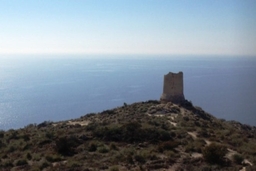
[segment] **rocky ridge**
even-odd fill
[[[51,170],[75,170],[79,171],[102,170],[161,170],[178,171],[185,170],[190,171],[197,170],[201,171],[224,170],[256,170],[256,127],[249,126],[233,121],[226,121],[222,119],[218,119],[198,107],[193,106],[191,102],[185,100],[182,104],[168,103],[162,103],[152,100],[151,101],[135,103],[128,105],[125,102],[123,106],[97,113],[93,113],[85,115],[79,118],[66,121],[56,122],[46,121],[40,124],[31,124],[21,129],[4,131],[0,131],[0,170],[42,170],[46,171]]]

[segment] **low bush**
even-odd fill
[[[73,136],[68,136],[70,137],[65,136],[60,138],[55,141],[56,149],[56,150],[59,154],[66,155],[70,156],[74,154],[75,152],[74,148],[78,146],[81,143],[77,137]]]
[[[60,156],[56,155],[48,155],[44,158],[48,161],[51,162],[57,162],[62,160],[62,158]]]
[[[4,142],[0,140],[0,150],[1,148],[6,146]]]
[[[108,114],[109,115],[117,113],[114,111],[116,110],[105,110],[101,113],[104,114]]]
[[[26,160],[25,159],[21,159],[16,162],[16,166],[19,166],[28,164]]]
[[[113,143],[110,144],[110,149],[113,150],[118,150],[118,147]]]
[[[27,153],[26,156],[27,159],[30,160],[32,159],[32,155],[29,153]]]
[[[46,127],[52,124],[52,122],[50,121],[45,121],[37,125],[37,129],[38,127],[39,129],[45,127]]]
[[[167,141],[172,139],[172,136],[170,132],[165,130],[161,128],[155,127],[143,128],[141,124],[137,122],[129,122],[131,123],[127,123],[122,126],[117,125],[105,126],[100,126],[92,130],[93,135],[98,138],[104,140],[109,141],[124,142],[133,143],[149,141],[150,142]]]
[[[213,143],[211,144],[210,145],[205,147],[203,151],[203,156],[206,161],[210,163],[219,164],[221,164],[223,162],[223,158],[226,154],[227,152],[227,148],[224,146]]]
[[[109,151],[109,149],[107,147],[103,146],[101,147],[99,147],[98,150],[100,153],[108,153]]]
[[[2,166],[7,168],[12,167],[14,166],[12,161],[10,160],[6,160],[8,161],[2,162],[1,163]]]
[[[145,156],[139,155],[141,154],[137,154],[134,156],[134,160],[142,164],[144,164],[146,161],[144,157]]]
[[[161,152],[165,151],[166,150],[174,150],[174,148],[175,148],[180,144],[176,141],[166,141],[168,142],[163,142],[158,145],[158,151]]]
[[[243,156],[242,156],[239,154],[234,154],[233,157],[234,162],[237,164],[242,164],[243,160],[244,160]]]
[[[126,157],[126,161],[130,164],[134,164],[133,158],[131,154],[130,154]]]
[[[117,166],[114,166],[110,167],[109,171],[119,171],[119,167]]]
[[[3,130],[0,130],[0,138],[3,138],[5,133]]]
[[[68,167],[73,169],[69,169],[72,170],[76,170],[76,168],[80,168],[82,164],[80,163],[82,162],[72,161],[68,161],[66,165]]]
[[[49,163],[45,161],[46,162],[43,162],[40,166],[40,170],[42,170],[48,167],[49,165],[50,167],[50,163]]]
[[[89,152],[93,152],[97,150],[97,145],[94,143],[90,143],[88,149]]]
[[[202,151],[203,146],[206,144],[204,140],[202,139],[196,139],[195,141],[191,142],[188,143],[185,147],[185,151],[188,152],[196,152],[201,153]]]

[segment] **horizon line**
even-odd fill
[[[70,55],[79,56],[103,56],[101,55],[108,56],[154,56],[158,55],[163,56],[201,56],[224,57],[256,57],[256,54],[234,54],[216,53],[209,54],[207,53],[75,53],[69,52],[71,53],[0,53],[0,57],[5,56],[48,56],[46,55],[53,56],[66,56]]]

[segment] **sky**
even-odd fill
[[[219,55],[243,55],[256,56],[256,0],[0,0],[0,55],[7,54],[152,54]]]

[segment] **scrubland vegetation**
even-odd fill
[[[256,128],[238,123],[239,122],[220,120],[215,118],[198,107],[194,107],[191,102],[187,101],[181,104],[176,104],[170,103],[162,104],[157,101],[148,101],[146,102],[136,103],[129,105],[125,104],[121,107],[95,114],[88,114],[78,119],[53,123],[55,122],[46,121],[40,124],[31,124],[21,129],[4,131],[0,131],[0,170],[6,171],[13,170],[19,170],[46,171],[50,170],[73,171],[82,171],[105,170],[113,171],[132,170],[166,170],[189,171],[242,170],[240,169],[252,170],[256,170]]]

